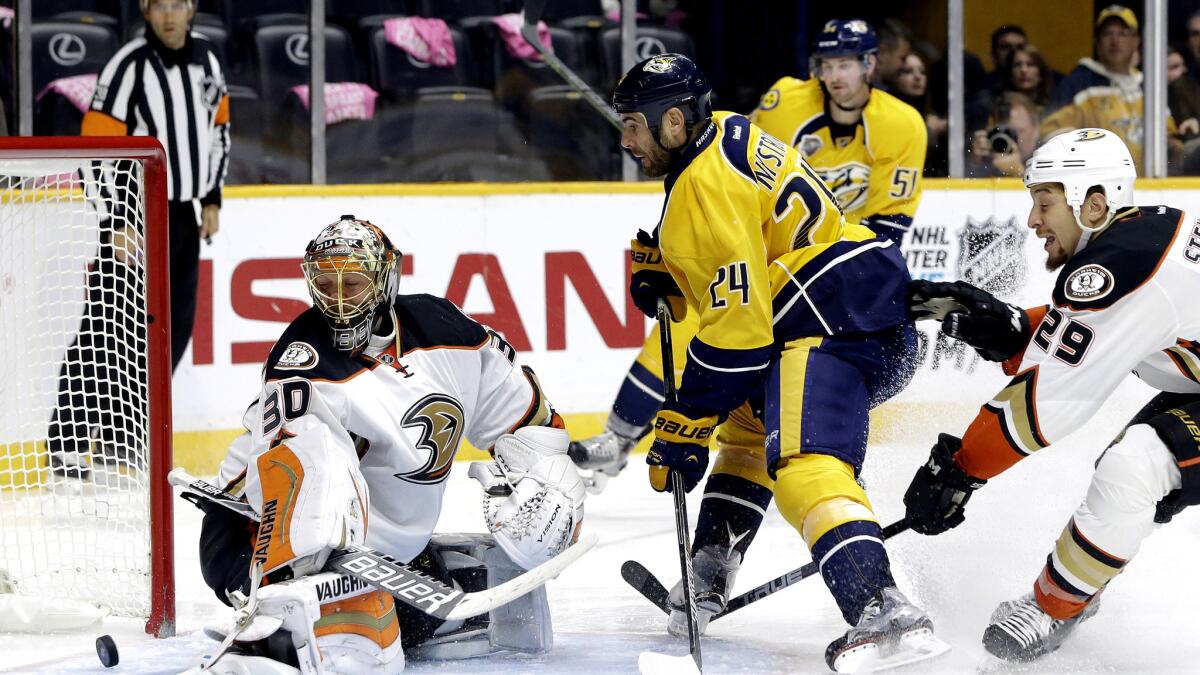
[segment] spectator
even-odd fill
[[[912,32],[902,21],[889,17],[878,24],[879,49],[877,66],[875,70],[872,86],[887,90],[890,83],[894,82],[896,76],[903,65],[905,56],[911,51],[912,41]]]
[[[948,128],[948,122],[946,118],[935,113],[932,106],[929,88],[927,57],[915,49],[905,57],[903,65],[891,87],[891,92],[899,99],[915,108],[924,118],[928,132],[928,144],[925,171],[926,175],[930,175],[931,165],[938,164],[937,159],[945,151],[944,142]]]
[[[1023,45],[1008,52],[1000,73],[1000,91],[1010,91],[1020,93],[1031,99],[1038,107],[1039,113],[1044,109],[1049,100],[1053,86],[1053,74],[1040,51],[1035,46]]]
[[[993,69],[987,74],[983,84],[988,90],[1000,91],[1002,87],[1002,74],[1009,55],[1016,49],[1025,47],[1027,43],[1027,35],[1021,26],[1004,24],[997,28],[991,35],[991,54]]]
[[[1139,25],[1133,10],[1120,5],[1109,5],[1098,14],[1095,26],[1095,58],[1083,58],[1072,72],[1056,85],[1047,108],[1047,113],[1052,113],[1067,105],[1079,102],[1078,95],[1094,88],[1115,88],[1126,98],[1141,97],[1142,75],[1134,66],[1137,53],[1140,46]],[[1120,134],[1121,129],[1112,129]]]
[[[974,132],[968,155],[968,176],[976,177],[1020,176],[1023,172],[1025,161],[1034,151],[1038,142],[1038,106],[1026,95],[1012,91],[1005,91],[998,96],[993,107],[990,129]]]
[[[1189,17],[1187,21],[1187,44],[1188,50],[1187,59],[1190,63],[1191,71],[1193,77],[1200,78],[1200,10],[1196,10]]]
[[[1178,131],[1183,140],[1188,141],[1200,135],[1200,81],[1191,72],[1181,52],[1173,46],[1168,51],[1168,105],[1173,117],[1181,120],[1178,124]]]
[[[1099,13],[1096,23],[1096,60],[1084,58],[1074,70],[1055,87],[1040,130],[1043,137],[1048,137],[1058,132],[1074,128],[1093,127],[1108,129],[1118,134],[1126,143],[1141,172],[1143,168],[1144,107],[1142,89],[1142,73],[1133,66],[1140,42],[1137,18],[1131,10],[1119,5],[1110,5]],[[1173,155],[1182,150],[1174,121],[1168,112],[1167,123],[1169,150]]]

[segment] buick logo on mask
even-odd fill
[[[84,61],[87,51],[85,43],[79,36],[68,33],[57,33],[50,38],[48,45],[48,50],[51,59],[60,66],[75,66]]]
[[[309,64],[309,39],[307,33],[296,33],[288,37],[285,43],[285,50],[288,57],[295,64],[303,66]]]

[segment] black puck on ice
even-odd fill
[[[117,648],[113,638],[109,635],[102,635],[96,639],[96,649],[97,655],[100,661],[105,667],[110,668],[117,665],[119,661],[119,656]]]

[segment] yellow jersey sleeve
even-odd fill
[[[874,160],[870,172],[867,201],[861,211],[863,215],[860,222],[878,233],[899,241],[912,224],[921,196],[921,177],[925,163],[927,147],[927,129],[923,118],[915,109],[885,92],[875,90],[864,114],[865,134],[868,146]]]
[[[773,340],[771,292],[767,269],[767,249],[763,231],[764,205],[768,196],[755,182],[748,155],[753,130],[744,117],[718,113],[710,130],[696,142],[704,148],[693,154],[685,171],[668,181],[668,195],[659,232],[664,262],[681,289],[690,307],[699,315],[699,330],[688,346],[687,362],[678,394],[678,405],[691,415],[725,414],[742,403],[769,366]]]

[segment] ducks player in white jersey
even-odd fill
[[[1127,147],[1114,132],[1095,128],[1070,131],[1048,140],[1027,162],[1024,179],[1033,201],[1027,225],[1045,242],[1048,269],[1060,269],[1050,304],[1022,312],[965,283],[913,282],[913,314],[942,319],[944,331],[973,345],[985,358],[1002,362],[1012,381],[983,407],[961,439],[944,433],[906,493],[907,518],[920,533],[937,534],[962,523],[964,507],[973,490],[1022,459],[1083,427],[1130,371],[1161,393],[1149,401],[1099,459],[1086,495],[1059,537],[1030,593],[999,606],[982,638],[987,651],[1006,660],[1029,661],[1057,649],[1076,627],[1098,610],[1099,595],[1136,553],[1142,541],[1177,512],[1200,501],[1200,303],[1200,220],[1168,206],[1135,206],[1133,192],[1136,170]]]
[[[472,592],[507,579],[560,553],[579,536],[584,488],[566,453],[568,436],[530,369],[517,365],[512,347],[441,297],[397,294],[400,254],[377,225],[344,215],[309,243],[302,267],[315,306],[291,322],[265,362],[262,391],[245,416],[246,434],[233,444],[220,469],[219,484],[246,498],[265,524],[255,528],[241,516],[215,506],[207,508],[200,542],[204,578],[224,603],[244,601],[253,565],[259,565],[267,583],[257,592],[258,614],[269,628],[249,626],[213,672],[298,672],[303,672],[392,673],[404,669],[405,649],[439,657],[477,656],[499,650],[544,652],[552,639],[545,593],[540,589],[489,615],[446,624],[395,602],[390,595],[321,569],[331,551],[364,544]],[[459,536],[444,542],[433,535],[453,461],[462,439],[493,451],[496,461],[472,465],[470,474],[485,485],[485,522],[491,535]],[[321,663],[308,665],[298,655],[306,634],[316,641]],[[290,640],[271,639],[275,627],[292,632]]]

